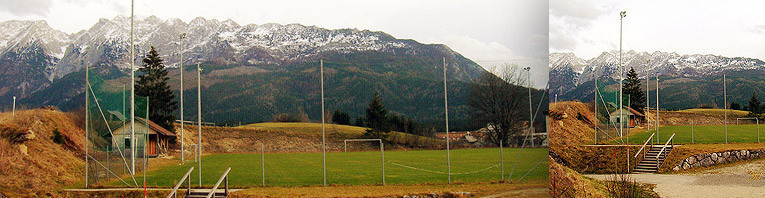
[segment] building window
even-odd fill
[[[126,148],[131,148],[131,142],[129,137],[126,137],[124,140],[125,149]]]

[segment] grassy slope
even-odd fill
[[[0,137],[0,193],[10,197],[34,197],[41,196],[50,197],[58,196],[56,190],[66,185],[82,180],[84,172],[84,165],[83,151],[78,149],[83,148],[84,137],[82,129],[76,126],[76,122],[71,115],[57,111],[37,109],[33,110],[16,111],[16,117],[12,118],[10,112],[0,113],[0,134],[14,133],[13,131],[25,132],[29,130],[34,132],[35,138],[22,142],[11,141],[4,135]],[[56,128],[65,139],[65,144],[56,144],[51,139]],[[28,147],[28,154],[23,154],[19,149],[22,145]]]
[[[446,181],[446,152],[442,150],[422,150],[418,151],[390,151],[385,153],[386,167],[386,183],[393,184],[442,183]],[[321,153],[269,153],[265,155],[266,184],[270,186],[291,186],[318,185],[322,183],[321,161]],[[327,154],[327,171],[328,183],[348,185],[369,184],[376,184],[381,183],[380,153],[375,151],[367,152],[336,152]],[[232,167],[230,185],[241,187],[259,186],[261,182],[260,155],[251,153],[232,153],[230,154],[215,154],[203,157],[203,185],[211,185],[227,167]],[[499,149],[463,149],[452,151],[452,181],[465,182],[494,181],[499,180],[501,172],[499,168]],[[153,186],[171,186],[191,166],[197,165],[193,161],[177,166],[168,166],[156,171],[149,172],[147,177],[148,185]],[[548,149],[530,149],[526,148],[523,152],[512,179],[519,179],[547,156]],[[540,181],[548,178],[547,160],[543,160],[524,180]],[[509,174],[520,149],[504,149],[505,174]],[[414,167],[426,170],[417,170],[400,166],[396,164]],[[197,183],[196,177],[192,177],[192,183]]]

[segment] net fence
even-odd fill
[[[630,95],[622,93],[622,97],[621,106],[624,108],[619,108],[619,84],[609,85],[604,84],[599,81],[597,81],[595,103],[597,120],[596,127],[596,142],[613,141],[624,143],[623,137],[624,137],[629,133],[630,127],[638,125],[640,121],[634,118],[634,114],[629,110],[630,102]]]
[[[90,183],[95,184],[116,180],[125,185],[137,187],[138,183],[132,173],[142,172],[145,166],[145,160],[147,156],[146,148],[148,140],[149,128],[146,123],[148,119],[148,97],[135,96],[135,129],[131,130],[131,123],[130,84],[123,84],[107,81],[92,71],[88,70],[86,89],[86,112],[87,116],[86,123],[88,143],[88,159],[87,176]]]

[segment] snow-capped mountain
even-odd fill
[[[352,29],[333,30],[297,24],[255,24],[241,25],[231,20],[222,21],[198,17],[187,23],[178,19],[162,19],[151,16],[135,20],[135,60],[136,67],[142,65],[141,58],[151,45],[157,48],[167,67],[178,67],[182,50],[185,66],[200,63],[206,70],[201,74],[207,84],[201,93],[224,97],[212,97],[203,116],[216,119],[211,121],[228,123],[269,121],[275,113],[295,112],[299,106],[311,115],[318,115],[319,88],[315,82],[319,60],[325,60],[326,83],[335,85],[330,87],[328,98],[338,108],[360,115],[371,95],[378,91],[389,96],[391,111],[423,120],[432,120],[444,110],[438,105],[443,79],[443,62],[445,58],[451,92],[455,97],[453,108],[468,109],[466,101],[470,82],[487,73],[482,67],[442,44],[423,44],[413,40],[395,38],[383,32]],[[82,107],[84,67],[88,67],[106,80],[118,83],[125,82],[130,67],[130,18],[119,16],[112,19],[101,19],[90,28],[70,35],[50,29],[44,22],[27,21],[13,22],[27,24],[13,26],[39,28],[3,28],[3,46],[0,56],[0,98],[18,96],[20,104],[31,106],[53,105],[67,111]],[[169,77],[172,83],[178,82],[177,70],[173,68]],[[469,118],[466,111],[456,111],[455,117]],[[0,100],[0,106],[10,105],[10,100]],[[182,48],[180,36],[186,33]],[[13,48],[4,46],[25,46]]]
[[[717,55],[703,54],[682,55],[674,52],[663,52],[657,51],[652,53],[644,52],[629,51],[621,53],[625,76],[630,67],[634,68],[640,78],[645,78],[647,74],[652,78],[657,75],[675,77],[686,77],[690,78],[717,75],[724,71],[737,71],[765,69],[765,62],[758,59],[739,57],[725,57]],[[556,87],[553,93],[562,95],[579,85],[598,78],[602,80],[617,80],[619,76],[619,51],[607,51],[587,61],[577,57],[572,53],[550,53],[551,79],[557,79],[555,83],[551,81],[551,87]]]
[[[251,24],[242,26],[231,20],[220,21],[198,17],[187,23],[177,19],[162,20],[153,16],[135,20],[136,62],[150,46],[156,46],[164,54],[167,65],[173,66],[179,62],[178,52],[183,49],[185,63],[208,61],[224,64],[252,65],[259,64],[277,64],[282,62],[311,57],[324,52],[346,53],[360,51],[401,50],[402,53],[418,53],[412,41],[396,39],[382,32],[363,31],[354,29],[329,30],[313,26],[294,24],[283,25],[270,23],[261,25]],[[120,16],[111,20],[103,19],[89,29],[71,35],[71,42],[64,57],[56,70],[57,78],[79,69],[85,65],[114,65],[121,69],[129,68],[130,18]],[[187,33],[181,50],[179,36],[183,33]]]

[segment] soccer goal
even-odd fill
[[[739,121],[742,120],[755,120],[756,126],[757,124],[758,143],[760,143],[760,130],[759,121],[757,117],[744,117],[742,118],[737,118],[736,121],[736,125],[739,125]]]
[[[385,164],[384,145],[381,139],[345,139],[344,142],[344,152],[347,152],[347,146],[348,142],[379,142],[381,155],[382,179],[382,182],[384,186],[386,184],[385,179]]]

